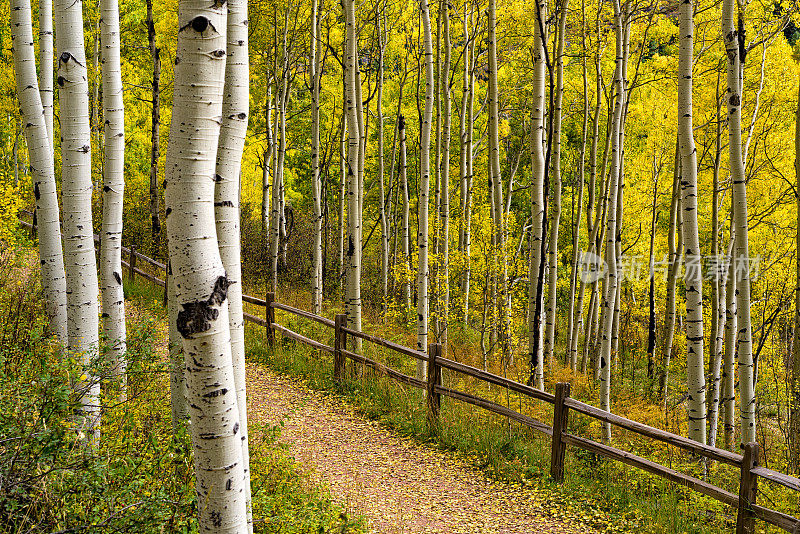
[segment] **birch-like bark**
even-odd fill
[[[249,493],[244,467],[236,380],[232,360],[228,300],[229,283],[219,251],[214,209],[216,160],[222,116],[226,58],[227,8],[225,4],[212,5],[196,0],[182,0],[179,5],[179,25],[175,72],[174,99],[166,167],[166,188],[165,193],[169,255],[179,308],[176,320],[186,359],[186,376],[198,500],[199,532],[248,532],[246,497]]]
[[[706,443],[706,406],[704,348],[702,256],[700,248],[697,209],[697,155],[694,141],[692,115],[694,28],[693,2],[681,2],[680,7],[680,46],[678,72],[678,131],[682,173],[681,178],[682,202],[686,263],[685,275],[686,299],[687,386],[688,390],[687,410],[688,424],[688,437],[700,443]]]
[[[248,12],[246,0],[228,0],[227,33],[224,92],[222,114],[216,158],[214,201],[216,229],[219,252],[227,280],[227,293],[231,359],[239,421],[239,431],[247,515],[247,532],[253,531],[250,488],[249,453],[246,384],[244,324],[242,297],[243,290],[242,285],[240,235],[240,189],[241,163],[249,117],[249,74]]]
[[[358,56],[355,11],[355,0],[343,0],[345,15],[346,35],[345,58],[345,80],[348,146],[347,155],[347,185],[348,231],[346,249],[346,268],[347,272],[345,298],[348,327],[361,331],[361,260],[362,256],[361,235],[361,189],[360,185],[361,151],[361,136],[359,115],[358,68]]]
[[[312,101],[311,106],[312,137],[311,146],[313,221],[312,266],[312,312],[319,315],[322,311],[323,285],[322,272],[323,268],[322,245],[322,225],[323,221],[322,202],[322,189],[319,152],[320,142],[320,106],[319,102],[320,90],[320,49],[317,45],[319,29],[319,0],[312,0],[311,37],[311,44],[309,57]]]
[[[583,107],[580,151],[578,157],[578,176],[577,180],[578,190],[577,206],[572,206],[576,213],[573,230],[572,241],[572,256],[570,280],[570,301],[568,313],[567,347],[568,351],[567,360],[572,370],[577,371],[577,347],[578,333],[581,329],[582,323],[582,314],[585,285],[581,282],[580,289],[576,291],[578,285],[580,252],[580,230],[583,207],[585,176],[585,152],[587,141],[589,113],[589,98],[588,77],[586,61],[586,47],[585,0],[581,2],[582,28],[581,48],[583,52],[581,58],[583,89]],[[579,293],[576,309],[576,292]],[[592,208],[589,204],[587,211]]]
[[[544,203],[545,160],[543,143],[545,126],[545,57],[544,42],[540,24],[534,24],[533,76],[531,122],[531,213],[532,223],[530,243],[528,309],[528,342],[531,377],[535,382],[535,387],[543,390],[542,369],[538,340],[540,333],[539,322],[536,317],[536,312],[539,282],[538,275],[543,260],[542,255],[545,228],[543,223]],[[539,14],[543,14],[545,7],[544,0],[537,0]]]
[[[17,93],[24,124],[24,129],[28,150],[35,197],[38,232],[41,281],[45,299],[50,328],[60,343],[65,346],[68,342],[67,327],[67,298],[58,201],[51,145],[37,79],[30,0],[13,0],[10,5],[13,56]]]
[[[742,12],[738,12],[738,28],[734,22],[734,0],[724,0],[722,10],[722,31],[727,60],[727,88],[725,96],[727,103],[729,139],[729,163],[732,186],[733,222],[735,229],[735,242],[733,258],[736,290],[738,363],[740,400],[741,443],[756,441],[755,414],[756,405],[752,349],[752,336],[750,312],[750,286],[749,263],[748,218],[746,180],[742,150],[741,127],[742,89],[741,71],[744,60],[742,52],[745,48]]]
[[[53,8],[53,0],[39,0],[39,51],[40,67],[39,90],[44,116],[46,130],[50,145],[51,155],[55,145],[53,130],[53,113],[54,109],[53,102],[54,91],[53,84]]]
[[[707,401],[707,418],[709,426],[707,444],[711,446],[716,446],[719,416],[720,391],[720,372],[722,360],[722,328],[724,313],[721,303],[724,299],[724,290],[725,286],[724,273],[720,273],[719,266],[719,261],[713,265],[712,280],[711,330],[710,341],[710,374],[709,393]],[[720,252],[719,241],[719,194],[720,190],[719,175],[721,162],[722,144],[721,140],[722,120],[721,110],[722,104],[719,92],[720,86],[720,76],[718,72],[716,92],[717,112],[713,175],[712,192],[711,226],[712,238],[712,256],[718,260]]]
[[[612,345],[612,332],[614,328],[614,309],[616,305],[618,282],[616,240],[618,224],[617,217],[617,200],[619,188],[622,149],[620,145],[622,116],[626,95],[624,75],[625,51],[625,22],[619,0],[614,0],[614,7],[616,42],[615,101],[611,126],[611,140],[609,190],[608,196],[605,261],[607,266],[607,281],[603,305],[603,316],[601,348],[599,356],[601,409],[610,411],[610,393]],[[606,442],[611,439],[610,424],[603,424],[603,437]]]
[[[556,299],[557,295],[558,251],[559,228],[562,209],[561,145],[562,111],[562,106],[564,87],[563,63],[567,13],[570,0],[561,0],[560,7],[558,33],[555,58],[556,68],[556,82],[554,99],[552,139],[548,140],[552,145],[551,159],[552,177],[551,188],[552,199],[551,210],[551,222],[548,251],[548,290],[546,312],[545,339],[544,345],[545,357],[551,366],[554,358],[555,338],[555,329],[557,317],[557,308]]]
[[[263,158],[262,181],[262,204],[261,208],[262,226],[263,232],[268,235],[270,227],[271,199],[271,188],[273,157],[272,159],[274,140],[272,129],[272,84],[269,80],[267,86],[267,94],[265,110],[265,131],[267,146],[264,151]],[[268,236],[266,241],[269,242]]]
[[[98,304],[98,284],[93,236],[91,203],[92,189],[89,108],[89,92],[83,31],[82,2],[74,0],[59,0],[55,5],[55,23],[58,70],[62,167],[62,196],[65,268],[67,291],[67,316],[69,348],[81,363],[88,367],[97,354],[99,343]],[[91,375],[77,384],[86,417],[86,428],[93,433],[99,418],[99,383]]]
[[[499,131],[500,110],[498,85],[496,0],[489,0],[487,12],[488,16],[488,88],[487,92],[488,124],[488,148],[489,180],[492,202],[493,243],[496,251],[492,256],[494,281],[497,287],[493,292],[497,300],[496,311],[504,357],[510,358],[510,328],[511,324],[507,269],[507,260],[505,248],[506,232],[503,211],[503,193],[500,160]]]
[[[189,408],[187,403],[186,362],[183,354],[181,338],[177,328],[177,321],[180,307],[176,300],[176,290],[170,262],[168,260],[166,277],[167,293],[167,300],[169,347],[170,379],[171,410],[173,434],[177,435],[179,430],[189,419]]]
[[[428,214],[430,171],[430,147],[431,125],[433,113],[434,81],[434,69],[432,35],[428,0],[420,0],[420,14],[422,19],[425,77],[425,84],[426,88],[424,112],[420,126],[420,178],[418,208],[418,254],[419,252],[417,283],[418,288],[417,305],[417,349],[427,353],[429,299],[428,290],[429,273],[428,258]],[[425,362],[418,360],[416,374],[418,378],[425,379],[427,370]]]
[[[462,147],[465,157],[465,175],[461,185],[464,189],[462,200],[462,212],[463,228],[462,251],[464,258],[464,271],[462,283],[462,290],[464,302],[463,309],[463,324],[469,324],[469,306],[471,283],[471,236],[473,169],[474,164],[473,149],[474,133],[475,69],[476,56],[475,52],[476,42],[474,34],[470,40],[468,50],[465,54],[465,70],[464,75],[467,79],[466,86],[466,132]],[[466,20],[473,21],[473,10],[470,10],[469,18],[465,17],[465,35],[469,35],[467,31]]]
[[[124,165],[125,146],[124,109],[120,53],[119,9],[117,0],[100,0],[101,14],[102,68],[105,161],[103,167],[103,213],[101,237],[101,276],[103,331],[110,346],[110,358],[111,370],[121,381],[121,398],[125,399],[126,343],[126,321],[122,278],[121,253],[121,242],[123,225]]]
[[[161,228],[158,177],[158,167],[160,155],[160,73],[161,69],[160,50],[156,44],[156,37],[152,5],[152,0],[147,0],[147,16],[146,21],[148,33],[148,43],[153,66],[151,97],[151,145],[149,187],[149,205],[151,221],[151,236],[156,254],[160,254]]]
[[[441,234],[438,251],[439,261],[439,319],[437,336],[437,342],[443,344],[445,355],[447,346],[450,295],[449,276],[450,191],[449,185],[450,177],[450,153],[451,117],[450,72],[452,48],[450,34],[450,5],[448,0],[443,0],[440,5],[441,15],[443,22],[444,49],[445,53],[443,68],[440,75],[440,86],[442,91],[443,125],[441,136],[440,191],[439,218],[441,222]]]
[[[733,442],[735,434],[736,407],[735,396],[735,368],[736,358],[737,310],[735,266],[731,256],[726,281],[726,317],[724,335],[724,355],[721,381],[722,385],[721,404],[723,411],[723,424],[724,446],[727,450],[733,450]],[[731,217],[731,244],[728,251],[732,252],[735,241],[735,230],[733,226],[733,217]]]
[[[399,143],[400,159],[400,180],[402,191],[402,199],[403,203],[401,236],[403,260],[405,267],[403,278],[403,300],[405,305],[405,309],[410,309],[412,304],[411,297],[411,278],[412,266],[410,246],[410,203],[407,173],[407,144],[405,119],[403,115],[399,115],[398,120]]]

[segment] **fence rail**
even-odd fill
[[[441,357],[441,345],[431,344],[427,353],[372,335],[347,328],[346,316],[338,315],[332,320],[276,301],[271,292],[263,299],[243,294],[243,301],[265,308],[265,319],[245,312],[244,319],[266,328],[270,345],[275,345],[275,332],[334,356],[334,379],[344,379],[345,357],[364,365],[395,380],[426,391],[428,423],[434,431],[438,425],[442,395],[512,419],[551,438],[551,477],[558,482],[563,481],[566,445],[576,447],[637,468],[704,494],[737,509],[736,534],[755,533],[755,520],[759,519],[795,534],[800,534],[800,519],[757,504],[756,500],[759,477],[800,493],[800,478],[781,473],[759,466],[759,446],[756,442],[742,445],[744,455],[698,443],[681,436],[610,413],[570,397],[570,384],[557,383],[555,395],[465,364]],[[691,452],[695,455],[740,468],[739,495],[734,494],[697,478],[617,448],[569,433],[568,424],[571,411]],[[441,385],[441,368],[448,369],[487,383],[497,385],[554,406],[553,424],[549,425],[484,398]],[[346,349],[348,336],[355,337],[427,363],[427,380],[422,380],[405,374],[386,365]],[[319,323],[334,330],[334,347],[329,346],[300,334],[277,322],[274,313],[276,309]],[[138,259],[166,273],[164,264],[139,253],[132,247],[121,247],[130,260],[123,263],[132,280],[138,275],[162,287],[166,287],[165,281],[135,266]],[[35,229],[31,223],[19,220],[24,227]]]

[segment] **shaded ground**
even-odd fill
[[[247,370],[248,410],[251,421],[272,424],[284,421],[282,440],[289,445],[291,454],[314,467],[319,478],[329,486],[334,497],[345,504],[350,513],[366,516],[370,531],[389,534],[410,533],[562,533],[589,532],[587,528],[548,518],[545,510],[551,507],[543,493],[493,480],[455,455],[398,436],[374,422],[364,419],[342,400],[311,390],[300,381],[277,375],[257,364],[249,364]]]

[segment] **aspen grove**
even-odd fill
[[[247,373],[251,344],[243,295],[274,298],[327,318],[342,313],[350,330],[377,328],[420,353],[439,343],[444,356],[552,393],[557,382],[570,382],[588,404],[730,451],[757,440],[774,470],[800,474],[800,10],[794,1],[540,0],[513,3],[494,0],[224,0],[100,0],[12,1],[2,8],[12,25],[3,39],[0,145],[0,199],[15,198],[13,213],[0,217],[0,243],[16,229],[18,210],[35,211],[39,270],[49,332],[63,356],[79,367],[69,386],[82,404],[74,425],[88,451],[102,442],[105,409],[128,398],[128,341],[132,327],[126,271],[134,272],[136,252],[164,264],[171,416],[174,433],[191,435],[199,532],[258,531],[251,463]],[[610,422],[590,429],[606,444],[616,441]],[[408,373],[425,382],[428,366],[420,359]],[[349,336],[346,350],[363,354],[361,339]],[[108,382],[119,386],[113,400],[104,393]]]

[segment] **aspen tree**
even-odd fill
[[[358,68],[358,51],[356,37],[355,0],[343,0],[342,4],[344,8],[346,31],[345,60],[345,79],[348,147],[347,154],[347,212],[348,228],[346,250],[346,285],[345,296],[349,327],[360,331],[361,327],[361,207],[360,167],[361,163],[361,136],[358,103],[359,97],[357,72]]]
[[[719,267],[720,263],[716,263],[713,268],[712,279],[711,330],[709,355],[710,379],[707,406],[707,418],[709,425],[707,444],[711,446],[716,446],[719,416],[720,394],[720,372],[722,360],[722,330],[724,314],[722,303],[725,299],[724,295],[725,289],[724,275],[720,274]],[[720,85],[720,73],[717,77],[716,99],[717,105],[715,131],[715,145],[712,190],[711,224],[712,256],[718,262],[720,253],[719,240],[719,198],[720,188],[719,177],[721,162],[722,147],[721,136],[722,125]]]
[[[430,170],[430,147],[431,125],[433,113],[434,81],[434,68],[430,17],[428,0],[420,0],[420,14],[422,21],[425,75],[425,101],[424,112],[420,126],[420,178],[418,208],[418,247],[419,257],[418,261],[417,330],[418,337],[417,350],[427,352],[429,298],[428,291],[429,272],[428,261],[428,213]],[[418,378],[425,378],[427,369],[424,361],[418,360],[416,373]]]
[[[270,228],[271,198],[271,192],[270,194],[273,158],[272,160],[274,140],[272,129],[272,77],[268,75],[267,86],[267,93],[265,111],[265,133],[267,145],[263,153],[262,184],[262,203],[261,208],[262,230],[268,237]]]
[[[624,75],[625,51],[625,21],[619,0],[614,0],[614,10],[616,41],[615,100],[611,125],[611,139],[610,166],[607,217],[605,261],[607,266],[607,281],[603,303],[602,337],[599,358],[599,372],[601,409],[610,411],[610,387],[611,375],[610,371],[612,352],[612,332],[614,328],[614,308],[616,304],[618,284],[616,239],[617,233],[617,201],[620,179],[622,147],[620,146],[623,108],[625,104],[626,92]],[[603,424],[603,438],[607,441],[611,440],[610,424]]]
[[[99,347],[98,300],[98,284],[93,237],[91,203],[92,189],[89,111],[89,91],[83,33],[82,1],[60,0],[55,5],[55,23],[58,71],[62,166],[62,196],[64,243],[64,256],[67,292],[67,316],[69,349],[85,367],[89,366]],[[76,384],[87,417],[86,428],[93,432],[100,415],[98,397],[100,384],[86,372],[87,378]]]
[[[440,75],[440,83],[442,94],[444,122],[441,137],[442,154],[440,166],[441,198],[439,208],[439,218],[441,222],[441,235],[438,252],[440,265],[439,270],[440,285],[439,298],[439,330],[437,334],[437,342],[442,344],[446,355],[450,295],[449,276],[450,188],[450,152],[451,118],[450,72],[452,48],[450,34],[450,21],[449,0],[442,0],[439,11],[443,21],[443,30],[445,55],[443,68]]]
[[[407,145],[405,119],[401,113],[398,117],[399,144],[400,158],[400,180],[402,191],[403,208],[402,213],[402,219],[401,236],[403,260],[405,265],[406,270],[404,275],[403,292],[403,300],[406,309],[411,309],[411,285],[410,274],[412,271],[410,245],[410,206],[409,191],[407,173]]]
[[[161,226],[159,200],[158,171],[160,152],[160,75],[161,68],[160,49],[157,47],[152,0],[147,0],[146,4],[147,8],[146,22],[148,34],[148,44],[153,66],[151,97],[151,143],[149,189],[149,205],[151,221],[151,236],[153,240],[155,253],[160,253],[161,233]]]
[[[578,285],[580,250],[580,230],[583,205],[585,178],[585,152],[587,141],[589,113],[589,98],[588,77],[586,59],[586,31],[585,0],[581,2],[581,26],[582,30],[581,45],[581,63],[583,87],[583,100],[581,134],[581,144],[578,159],[578,176],[577,180],[578,190],[577,207],[573,206],[577,217],[574,223],[572,239],[572,255],[570,281],[570,301],[568,313],[567,346],[568,353],[567,361],[573,371],[577,371],[577,346],[578,334],[582,325],[582,311],[585,286],[581,281],[576,310],[576,290]],[[587,208],[588,213],[591,208],[591,204]]]
[[[743,67],[745,50],[742,7],[738,13],[738,29],[734,21],[734,0],[724,0],[722,8],[721,27],[727,59],[727,87],[725,95],[727,104],[729,140],[729,162],[732,186],[733,224],[735,228],[735,242],[733,259],[736,291],[738,363],[739,377],[741,431],[741,443],[755,442],[755,410],[756,406],[752,346],[752,335],[750,313],[750,288],[747,201],[746,179],[742,151],[741,128],[742,87],[741,72]]]
[[[52,150],[36,74],[36,66],[32,26],[30,0],[13,0],[10,5],[13,56],[17,93],[24,124],[24,131],[28,148],[34,191],[38,227],[40,271],[50,328],[60,343],[65,346],[68,342],[67,327],[67,298],[58,203]]]
[[[379,212],[381,228],[381,267],[382,309],[384,313],[388,307],[389,283],[389,258],[390,254],[389,245],[390,233],[387,215],[387,197],[385,189],[384,123],[383,106],[384,72],[384,62],[385,46],[383,29],[386,6],[384,1],[380,13],[376,13],[376,31],[378,42],[378,49],[379,57],[378,61],[377,98],[376,108],[377,120],[378,156],[379,194]]]
[[[39,0],[39,50],[40,68],[39,89],[48,139],[50,144],[51,156],[55,145],[53,130],[53,94],[53,14],[52,9],[54,0]]]
[[[540,324],[537,315],[537,308],[540,309],[540,292],[541,282],[538,278],[543,260],[542,256],[544,233],[544,193],[545,171],[544,143],[545,95],[545,54],[542,20],[534,26],[534,43],[533,56],[534,61],[531,114],[531,207],[532,227],[531,231],[529,265],[528,338],[531,378],[538,389],[545,389],[541,376],[542,363],[539,353]],[[542,19],[545,5],[543,0],[537,0],[537,18]]]
[[[729,248],[729,263],[726,281],[726,290],[724,340],[724,355],[721,380],[722,388],[720,401],[723,411],[723,425],[724,447],[729,450],[733,450],[733,441],[735,433],[736,406],[735,397],[735,370],[737,325],[737,309],[735,265],[733,261],[732,254],[735,241],[735,228],[733,224],[733,212],[731,208],[731,236]]]
[[[320,140],[320,105],[319,101],[320,93],[320,48],[317,44],[319,29],[319,0],[312,0],[311,31],[311,45],[309,54],[312,104],[311,108],[312,134],[311,145],[313,221],[314,223],[312,253],[312,312],[319,315],[322,310],[323,283],[322,274],[323,268],[322,245],[322,224],[323,220],[322,205],[322,189],[319,152]]]
[[[510,323],[511,323],[507,273],[507,261],[505,249],[506,233],[503,212],[503,197],[500,158],[499,135],[499,92],[498,85],[496,0],[489,0],[487,12],[488,17],[488,85],[487,96],[488,120],[488,146],[489,182],[492,200],[493,245],[496,251],[492,258],[494,285],[499,287],[493,291],[498,303],[495,308],[500,326],[504,357],[510,357]]]
[[[473,26],[474,12],[474,6],[470,5],[469,13],[467,14],[465,1],[465,11],[463,25],[465,38],[464,59],[464,81],[462,103],[462,112],[464,116],[460,122],[462,126],[462,135],[461,151],[462,155],[461,188],[461,222],[460,249],[464,259],[464,271],[461,283],[463,300],[463,324],[469,324],[469,304],[471,284],[471,234],[473,166],[474,115],[476,44],[476,29],[471,36],[469,30]]]
[[[178,21],[179,27],[175,71],[174,101],[166,166],[167,183],[165,192],[169,254],[179,310],[176,320],[186,359],[186,377],[197,492],[198,526],[200,532],[248,532],[246,499],[248,492],[244,466],[236,382],[231,352],[228,300],[229,283],[220,254],[215,223],[214,197],[216,157],[222,118],[226,60],[227,6],[191,0],[182,0],[179,6]]]
[[[703,301],[702,257],[700,249],[697,210],[697,155],[694,140],[692,114],[694,30],[693,2],[681,2],[680,7],[680,45],[678,75],[678,131],[681,160],[681,183],[686,263],[685,275],[686,297],[687,386],[688,390],[687,413],[689,425],[688,437],[700,443],[706,442],[706,403],[704,367]]]
[[[214,206],[219,253],[227,279],[227,295],[230,338],[230,351],[238,412],[240,444],[242,451],[242,463],[247,513],[247,529],[252,532],[252,514],[251,509],[247,404],[245,377],[245,350],[240,239],[240,208],[239,204],[241,165],[249,116],[249,50],[247,21],[248,13],[246,0],[228,0],[227,33],[224,92],[222,114],[216,158]]]
[[[551,212],[551,222],[548,252],[548,290],[546,311],[545,340],[544,345],[545,357],[552,366],[554,356],[555,336],[555,328],[557,316],[556,298],[557,294],[558,247],[559,229],[562,207],[561,145],[562,113],[562,106],[564,87],[564,68],[563,63],[567,13],[569,5],[569,0],[561,0],[559,7],[559,19],[556,52],[555,50],[556,78],[555,94],[553,99],[552,138],[547,141],[552,144],[551,162],[552,179],[551,186],[552,199]]]
[[[101,0],[101,16],[100,23],[102,38],[102,70],[105,161],[103,167],[103,213],[101,237],[101,274],[103,330],[111,347],[110,357],[112,366],[112,372],[122,379],[121,397],[125,397],[126,345],[126,326],[121,259],[121,242],[123,225],[124,165],[125,150],[123,89],[121,72],[120,49],[119,10],[117,0]]]
[[[666,404],[667,384],[673,347],[676,313],[676,290],[677,280],[680,270],[683,245],[683,233],[682,214],[680,198],[680,179],[681,171],[679,150],[676,139],[673,182],[668,235],[668,267],[666,285],[665,318],[664,322],[663,349],[659,373],[658,388],[658,395]],[[678,234],[676,243],[676,233]]]

